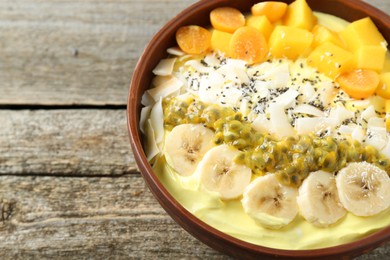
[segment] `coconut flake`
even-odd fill
[[[239,109],[239,111],[240,111],[242,115],[246,116],[247,115],[251,112],[251,109],[249,107],[249,101],[247,99],[243,99],[241,102]]]
[[[328,118],[331,119],[328,121],[331,127],[335,127],[342,124],[345,120],[354,118],[355,113],[347,109],[342,105],[341,104],[337,104],[337,107],[330,110]]]
[[[220,62],[217,58],[215,54],[216,53],[212,53],[205,56],[204,60],[208,65],[212,67],[217,66],[221,65],[220,64]]]
[[[231,59],[227,59],[225,64],[223,65],[218,69],[215,71],[225,76],[225,80],[234,82],[240,84],[249,84],[250,80],[250,79],[247,73],[246,62],[238,60]]]
[[[295,121],[295,128],[297,132],[299,135],[303,135],[311,133],[315,133],[322,130],[323,129],[322,125],[323,127],[324,118],[316,117],[311,118],[309,117],[305,117],[303,118],[297,118]]]
[[[362,120],[364,119],[367,123],[368,121],[371,117],[375,117],[377,116],[375,110],[374,106],[372,105],[371,105],[365,109],[361,114],[361,118]]]
[[[287,63],[283,63],[275,67],[264,75],[270,83],[270,86],[274,89],[283,88],[287,85],[289,80],[290,80],[290,76],[289,67]]]
[[[309,83],[306,83],[301,89],[302,96],[301,96],[300,100],[303,102],[310,102],[314,97],[315,99],[315,93],[316,93],[313,86]]]
[[[225,85],[222,91],[222,94],[219,95],[219,100],[218,98],[219,103],[223,105],[224,106],[234,107],[238,105],[236,104],[239,104],[239,100],[240,100],[242,96],[242,92],[238,89],[234,87],[227,85]]]
[[[265,114],[259,114],[256,118],[252,123],[253,128],[261,133],[267,133],[271,129],[271,125],[269,120],[267,118]]]
[[[294,108],[293,113],[299,113],[304,114],[311,115],[319,117],[324,117],[324,112],[323,112],[317,108],[311,105],[305,104],[302,104],[298,105]]]
[[[145,134],[145,124],[147,120],[150,116],[151,108],[152,110],[152,105],[148,105],[150,106],[143,107],[141,110],[140,117],[140,121],[139,126],[142,133]]]
[[[162,98],[166,97],[177,91],[183,86],[183,82],[176,78],[177,77],[172,77],[170,80],[159,86],[148,90],[146,91],[153,99],[156,103],[160,98]]]
[[[259,81],[267,82],[268,87],[272,89],[283,88],[287,85],[290,78],[290,74],[289,67],[287,62],[279,63],[275,63],[265,62],[260,64],[252,66],[248,69],[247,74]]]
[[[168,59],[164,59],[160,60],[160,61],[153,71],[154,74],[156,75],[163,76],[167,76],[172,74],[174,65],[176,61],[176,58],[170,58]]]
[[[190,60],[184,63],[186,64],[183,65],[191,67],[196,71],[202,73],[210,73],[214,71],[213,67],[207,66],[206,66],[203,64],[198,60]]]
[[[172,47],[167,49],[167,53],[175,56],[181,56],[185,55],[185,51],[184,53],[179,47]]]
[[[155,133],[152,126],[151,121],[149,118],[148,120],[145,127],[146,136],[145,149],[145,153],[149,162],[158,154],[160,153],[160,149],[158,147],[156,143],[155,137]]]
[[[361,144],[364,139],[365,135],[364,131],[362,127],[358,125],[357,124],[351,134],[351,138],[354,140],[358,141]]]
[[[155,76],[152,81],[152,86],[157,87],[164,84],[173,78],[174,77],[170,75],[168,76]]]
[[[351,135],[355,128],[355,126],[351,125],[341,125],[339,128],[339,133],[345,135],[345,134],[350,135]]]
[[[154,131],[155,139],[157,144],[159,144],[163,141],[164,133],[164,118],[162,104],[162,98],[160,98],[160,100],[155,104],[151,110],[150,117],[152,127]]]
[[[322,104],[329,104],[334,96],[334,90],[335,90],[334,86],[331,81],[324,81],[326,82],[322,82],[318,88],[320,93],[319,99]]]
[[[254,88],[255,91],[257,91],[257,96],[258,94],[259,99],[264,98],[265,98],[269,99],[270,95],[270,91],[268,87],[269,83],[268,82],[260,81],[255,81]]]
[[[277,103],[284,108],[289,107],[293,104],[296,98],[299,94],[299,92],[294,89],[291,88],[279,96],[275,99],[275,103]]]
[[[380,118],[375,116],[376,117],[373,117],[369,118],[368,122],[367,124],[368,128],[377,127],[381,128],[385,128],[385,120],[384,118]]]
[[[382,150],[381,151],[382,154],[389,159],[390,159],[390,139],[388,135],[387,141],[388,140],[386,144]]]
[[[354,107],[361,108],[368,107],[370,105],[370,101],[369,99],[365,99],[363,100],[354,100],[350,101],[350,105],[351,103]]]
[[[386,145],[388,140],[387,139],[386,128],[380,127],[371,127],[367,129],[367,131],[366,136],[367,134],[366,143],[368,145],[370,145],[374,147],[378,150],[382,150],[385,146]]]
[[[207,76],[202,77],[200,81],[200,85],[198,94],[201,101],[209,104],[212,103],[217,103],[223,89],[224,81],[224,79],[221,74],[220,74],[216,72],[212,72]]]
[[[148,91],[145,91],[143,95],[142,94],[141,103],[144,106],[150,106],[154,104],[155,102],[153,98],[151,96]]]
[[[284,110],[284,108],[281,104],[277,103],[273,103],[269,105],[270,122],[272,127],[272,131],[279,137],[291,136],[295,134],[294,128],[290,125],[289,120]]]
[[[192,58],[193,58],[193,55],[189,54],[185,55],[178,57],[178,60],[181,62],[183,62]]]

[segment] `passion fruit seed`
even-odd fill
[[[164,122],[166,130],[170,130],[175,126],[187,123],[203,124],[215,132],[214,142],[218,145],[223,144],[230,144],[242,152],[233,160],[239,164],[243,164],[251,168],[253,174],[263,175],[267,172],[274,173],[280,182],[286,185],[299,186],[310,172],[322,169],[331,172],[336,172],[350,162],[365,161],[375,164],[390,173],[390,161],[382,155],[372,146],[362,146],[358,141],[350,142],[346,140],[338,140],[330,136],[323,138],[312,135],[293,137],[285,137],[279,140],[268,134],[261,134],[253,129],[250,122],[244,120],[242,114],[228,107],[222,107],[214,104],[208,105],[194,98],[189,98],[185,100],[180,100],[176,98],[163,99]]]

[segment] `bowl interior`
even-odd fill
[[[142,95],[150,86],[153,76],[152,71],[159,61],[167,56],[166,49],[176,45],[175,38],[175,33],[180,26],[192,24],[204,26],[209,25],[209,12],[213,9],[220,6],[232,6],[246,13],[250,11],[250,7],[260,1],[256,0],[241,1],[227,0],[201,0],[183,11],[166,24],[153,38],[147,46],[138,62],[132,78],[128,99],[128,107],[127,111],[130,140],[134,155],[140,170],[146,182],[158,201],[174,220],[190,233],[206,244],[220,251],[239,257],[257,257],[261,255],[265,257],[280,256],[297,258],[302,257],[314,257],[329,258],[339,255],[355,256],[373,248],[390,239],[390,227],[387,228],[355,242],[329,248],[310,250],[282,250],[263,247],[255,245],[239,240],[217,230],[199,220],[180,205],[169,193],[158,180],[147,160],[142,145],[143,139],[138,127]],[[352,21],[370,16],[385,38],[390,42],[390,17],[379,10],[361,1],[351,0],[306,0],[313,10],[335,15],[348,21]],[[293,0],[285,0],[287,4]]]

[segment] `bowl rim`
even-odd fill
[[[152,58],[151,54],[156,45],[151,42],[157,42],[164,35],[166,31],[182,23],[186,17],[195,15],[199,8],[210,8],[210,6],[220,6],[225,3],[232,2],[229,0],[201,0],[184,9],[165,24],[152,38],[144,50],[139,59],[134,70],[128,94],[127,107],[127,125],[129,137],[135,160],[144,179],[154,196],[167,213],[183,228],[199,240],[211,247],[225,253],[230,251],[209,240],[217,239],[222,240],[223,245],[233,245],[244,252],[249,252],[251,256],[257,256],[261,255],[271,257],[306,258],[327,258],[345,254],[351,254],[356,251],[360,253],[368,251],[387,242],[390,238],[390,226],[380,230],[376,231],[369,235],[352,242],[325,248],[296,250],[271,248],[255,244],[238,239],[211,226],[199,219],[194,215],[183,207],[170,193],[159,180],[148,161],[145,155],[141,142],[142,138],[140,133],[138,124],[139,120],[139,105],[136,101],[140,91],[138,84],[146,66],[147,61]],[[362,1],[350,0],[326,0],[329,2],[343,2],[347,7],[364,9],[368,13],[376,15],[377,20],[381,21],[388,28],[390,28],[390,16],[378,9]],[[284,0],[284,2],[292,2],[292,0]],[[204,234],[210,236],[205,239]],[[230,252],[233,256],[236,252]]]

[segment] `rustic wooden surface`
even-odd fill
[[[195,0],[15,0],[2,0],[0,7],[0,259],[126,259],[130,258],[163,259],[191,258],[198,259],[230,259],[202,244],[187,233],[166,214],[149,192],[137,170],[127,137],[125,110],[128,87],[135,64],[146,43],[162,25]],[[390,242],[358,259],[390,259]],[[367,1],[390,14],[390,2],[386,0]]]

